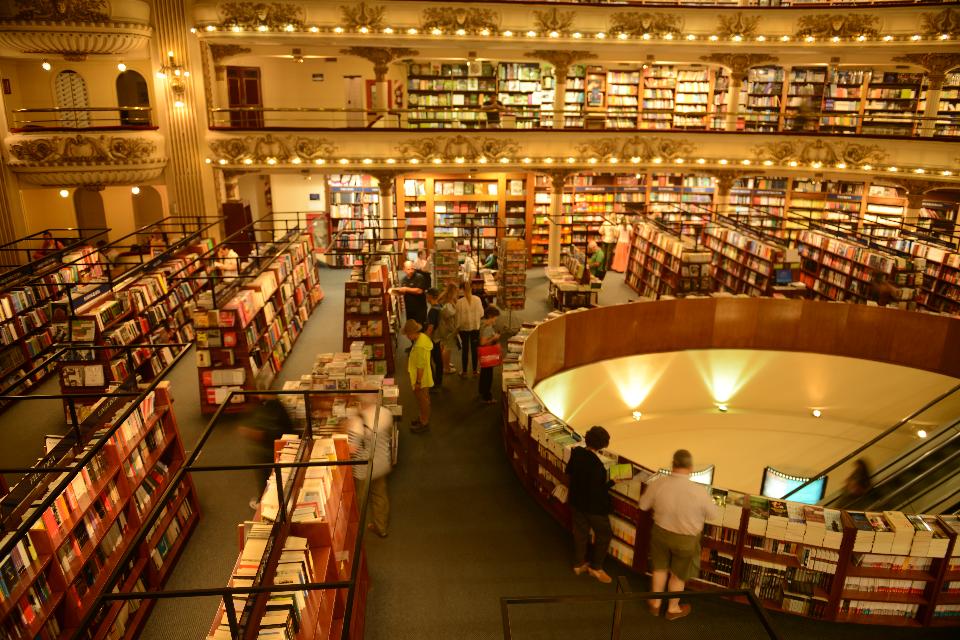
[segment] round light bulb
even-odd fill
[[[127,66],[122,62],[118,62],[117,67],[118,71],[122,72],[126,72]]]
[[[65,189],[61,189],[60,191],[59,189],[59,195],[61,198],[65,198],[69,197],[69,190]]]
[[[721,403],[717,405],[717,409],[721,412],[727,412],[728,410],[728,405],[724,403]]]
[[[927,432],[923,429],[919,429],[917,432],[918,437],[922,438],[926,438],[927,436]]]
[[[817,418],[821,417],[822,413],[820,409],[813,409],[812,412],[812,416],[816,418]]]
[[[41,62],[41,66],[44,71],[49,71],[53,68],[52,67],[51,63],[45,60]]]
[[[131,193],[134,195],[139,195],[141,190],[139,186],[133,186],[131,189]]]

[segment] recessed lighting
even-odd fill
[[[59,196],[62,198],[66,198],[69,197],[69,190],[65,189],[61,189],[59,192]]]
[[[813,409],[811,413],[813,417],[817,418],[821,417],[822,413],[820,409]]]
[[[537,32],[532,30],[530,30],[526,32],[526,36],[529,37],[535,37],[537,36]]]
[[[789,42],[791,39],[789,35],[784,35],[779,39],[783,42]]]
[[[836,168],[840,169],[844,169],[848,166],[845,163],[841,162],[836,164]]]
[[[595,38],[600,39],[604,39],[606,38],[606,34],[603,32],[599,32],[595,34]]]
[[[694,34],[689,34],[686,36],[686,40],[691,41],[693,41],[697,39],[697,36]]]
[[[370,29],[366,26],[361,26],[358,30],[361,34],[365,34],[369,33]]]
[[[612,157],[608,159],[608,163],[613,164],[617,164],[619,161],[620,160],[616,157]]]
[[[793,160],[788,162],[788,166],[793,167],[797,167],[799,163],[797,161]]]
[[[894,39],[893,36],[889,35],[887,35],[883,37],[883,41],[888,42],[892,41]]]
[[[922,36],[919,34],[915,34],[911,36],[911,40],[913,41],[917,41],[921,40]]]
[[[415,28],[409,28],[408,27],[407,32],[409,35],[416,35],[418,32],[419,31]]]
[[[484,28],[479,31],[480,35],[485,36],[489,36],[491,32],[490,31],[488,28]]]
[[[256,28],[258,32],[265,32],[269,30],[269,27],[266,25],[260,25]],[[339,31],[342,32],[342,29]]]
[[[811,163],[811,167],[816,168],[820,168],[822,167],[822,163],[819,161],[815,161]]]
[[[671,41],[674,39],[674,35],[671,33],[667,33],[662,37],[666,40]]]
[[[513,32],[510,30],[506,30],[502,32],[502,35],[505,37],[511,37],[513,36]]]
[[[419,164],[420,160],[416,158],[412,158],[407,162],[414,165]]]
[[[308,30],[312,33],[318,33],[320,30],[318,26],[311,26]]]
[[[721,159],[718,161],[720,165],[726,165],[728,164],[728,160],[726,159]]]
[[[387,158],[385,161],[386,163],[391,165],[396,163],[396,160],[393,158]]]
[[[205,164],[210,164],[212,163],[212,159],[210,158],[206,158],[205,160]]]
[[[243,160],[243,164],[247,165],[251,165],[253,162],[254,161],[250,158],[246,158]]]
[[[857,39],[858,42],[863,42],[867,39],[865,35],[861,34],[862,35],[858,35],[856,39]]]
[[[943,33],[938,36],[940,40],[946,40],[950,39],[951,35],[947,33]]]
[[[394,29],[390,27],[386,27],[383,29],[383,33],[387,34],[391,34],[394,33]]]
[[[582,34],[579,32],[575,32],[571,35],[574,39],[578,39],[582,38]]]
[[[591,164],[596,164],[598,161],[596,157],[592,157],[588,159],[588,163]]]
[[[743,39],[742,35],[738,34],[736,34],[730,39],[735,42],[741,42]]]
[[[346,158],[342,158],[338,160],[338,162],[339,164],[344,165],[349,164],[350,160]]]
[[[892,166],[890,167],[889,167],[886,169],[890,172],[897,172],[899,171],[898,167]]]
[[[231,27],[231,31],[236,33],[242,31],[242,27],[238,25],[235,25]]]
[[[455,156],[454,161],[456,164],[462,164],[465,162],[465,158],[463,157],[456,157]]]
[[[717,35],[713,34],[714,35],[710,35],[708,39],[714,42],[719,40],[719,38]]]
[[[651,159],[654,164],[658,164],[662,163],[662,158],[660,157],[655,157]]]
[[[953,172],[949,170],[944,170],[940,172],[942,176],[949,176],[953,175]]]
[[[301,164],[302,160],[298,157],[294,157],[289,160],[291,163],[296,165]]]
[[[319,158],[318,158],[314,160],[315,164],[320,165],[322,165],[326,163],[325,159]]]
[[[766,37],[764,35],[760,35],[756,37],[756,40],[759,42],[764,42],[766,41]]]
[[[221,165],[225,165],[229,162],[225,159],[221,158],[216,162]]]
[[[642,417],[642,412],[638,410],[636,410],[632,412],[632,416],[635,421],[639,421]]]
[[[432,163],[435,164],[440,164],[442,163],[442,159],[438,157],[432,159]]]
[[[46,60],[41,61],[41,66],[44,71],[49,71],[53,68],[52,67],[51,63]]]
[[[559,32],[554,30],[549,32],[549,37],[554,38],[556,38],[560,36],[560,34]]]
[[[126,71],[127,67],[124,62],[123,63],[122,61],[117,64],[117,68],[121,73]]]
[[[766,159],[768,160],[764,160],[762,164],[765,166],[771,166],[774,164],[772,160]]]
[[[554,161],[555,160],[551,157],[548,157],[543,160],[545,164],[552,164]]]
[[[840,37],[838,36],[834,36],[831,38],[831,42],[836,43],[840,42]]]
[[[815,42],[816,39],[813,35],[809,35],[804,38],[804,42],[809,43]]]
[[[466,34],[466,30],[461,28],[462,29],[457,29],[455,33],[459,36],[465,36]]]
[[[917,168],[912,171],[916,174],[924,174],[926,173],[924,169],[922,168]]]
[[[277,164],[277,162],[276,158],[270,157],[271,158],[267,158],[266,163],[269,165],[273,165]]]
[[[369,158],[365,158],[362,160],[362,164],[367,165],[372,164],[373,160]]]
[[[701,165],[706,163],[706,160],[703,158],[698,158],[696,161],[697,164],[701,164]]]
[[[139,195],[141,191],[139,186],[133,186],[131,189],[131,193],[134,195]]]
[[[872,170],[873,166],[869,164],[865,164],[860,168],[867,171]]]
[[[527,157],[525,157],[520,161],[525,164],[530,164],[531,162],[531,158]]]
[[[217,27],[214,25],[207,25],[204,29],[208,32],[212,32],[216,31]]]
[[[683,164],[685,163],[685,159],[683,158],[675,158],[673,162],[676,164]]]
[[[741,161],[741,163],[742,165],[747,166],[751,165],[751,160],[747,159],[745,159]]]
[[[721,412],[727,412],[728,410],[728,405],[724,403],[721,403],[717,404],[717,409]]]
[[[502,164],[506,164],[510,162],[510,158],[508,157],[501,157],[498,161]]]
[[[435,36],[440,36],[443,32],[441,28],[436,27],[432,29],[431,30],[431,34]]]
[[[641,158],[637,156],[634,156],[630,158],[630,162],[634,164],[636,164],[640,163],[641,159]]]
[[[924,429],[920,429],[916,432],[918,437],[922,438],[926,438],[927,437],[927,433]]]
[[[570,164],[574,163],[576,161],[574,157],[567,157],[566,160],[567,163]]]
[[[292,32],[296,29],[295,28],[292,24],[286,24],[284,30],[287,32]],[[362,33],[366,33],[370,30],[366,27],[361,27],[360,32]]]
[[[481,164],[485,164],[489,161],[488,160],[485,156],[482,156],[478,158],[478,162]]]

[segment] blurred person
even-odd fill
[[[499,352],[500,335],[496,330],[494,326],[500,314],[499,308],[490,305],[484,312],[479,333],[479,351],[483,351],[485,347],[496,347]],[[492,392],[493,372],[498,364],[484,364],[480,366],[479,385],[479,393],[481,401],[485,404],[494,404]]]
[[[472,373],[478,373],[477,350],[479,342],[479,329],[484,310],[482,301],[472,294],[470,280],[461,283],[462,297],[456,301],[456,313],[457,327],[461,343],[461,369],[460,376],[464,377]]]
[[[613,580],[604,570],[603,565],[613,536],[609,518],[611,507],[609,489],[612,485],[603,462],[600,457],[600,451],[610,445],[610,435],[602,426],[592,426],[584,436],[585,447],[573,447],[565,470],[569,477],[569,489],[568,500],[572,513],[574,552],[574,574],[579,575],[587,573],[602,583],[609,583]],[[591,530],[594,541],[589,557],[587,553]]]
[[[633,226],[628,221],[627,217],[622,217],[619,228],[619,234],[610,266],[610,270],[620,273],[624,273],[627,267],[633,230]]]
[[[242,425],[237,428],[238,433],[253,445],[256,463],[274,463],[274,443],[284,435],[295,432],[295,426],[286,409],[276,396],[262,396],[250,415],[244,419]],[[273,472],[271,468],[257,469],[257,482],[262,491]],[[260,495],[250,500],[249,505],[255,511],[259,504]]]
[[[458,287],[453,283],[448,283],[438,301],[440,308],[440,319],[437,332],[441,348],[441,361],[444,372],[453,374],[456,370],[451,363],[452,350],[456,347],[457,329],[456,302],[458,298]]]
[[[588,269],[593,276],[601,280],[605,277],[606,269],[606,258],[603,250],[595,240],[588,243]]]
[[[497,257],[496,252],[490,252],[487,256],[483,264],[483,268],[494,270],[498,269],[498,261]]]
[[[235,278],[239,272],[239,255],[230,247],[226,245],[220,245],[217,249],[216,255],[218,257],[213,266],[218,269],[225,280]]]
[[[609,270],[613,259],[614,250],[615,250],[619,235],[619,228],[616,222],[605,216],[599,228],[599,234],[602,245],[604,260],[604,271]]]
[[[362,497],[366,479],[370,476],[368,519],[367,527],[380,537],[386,537],[388,533],[389,511],[390,506],[387,488],[387,477],[392,469],[393,416],[388,408],[377,405],[376,394],[361,394],[360,399],[360,408],[349,412],[344,425],[351,445],[351,457],[355,460],[369,460],[370,464],[356,465],[353,469],[354,478],[357,485],[357,495]]]
[[[844,485],[844,490],[847,495],[853,497],[859,497],[864,495],[872,488],[871,473],[865,459],[859,458],[853,462],[853,469],[850,475],[846,479]]]
[[[416,320],[408,319],[403,327],[402,333],[411,341],[412,345],[408,358],[408,372],[415,397],[418,403],[418,419],[411,422],[411,432],[416,433],[422,433],[428,430],[431,411],[431,404],[429,390],[433,385],[431,358],[432,342],[429,337],[422,333],[422,327]]]
[[[56,239],[50,231],[44,231],[41,235],[42,244],[38,249],[34,250],[31,256],[33,260],[39,260],[64,248],[64,244],[60,240]]]

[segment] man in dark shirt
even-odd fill
[[[403,294],[407,320],[414,319],[422,326],[426,323],[427,306],[425,292],[427,286],[421,273],[416,270],[412,261],[405,261],[404,266],[404,275],[401,279],[400,286],[391,289],[392,294]]]
[[[438,393],[442,384],[444,371],[441,345],[439,340],[438,329],[440,322],[441,307],[438,303],[439,293],[437,289],[431,288],[426,291],[426,297],[429,307],[426,316],[426,321],[423,332],[430,337],[433,342],[433,348],[431,354],[431,359],[434,382],[434,386],[430,388],[430,393]]]
[[[578,447],[573,449],[565,470],[569,477],[569,502],[572,512],[574,547],[574,571],[578,576],[586,572],[602,583],[609,583],[613,580],[602,568],[612,536],[609,514],[611,505],[608,490],[613,483],[609,481],[607,472],[599,456],[599,451],[609,445],[610,435],[603,427],[595,426],[589,429],[585,436],[586,447]],[[594,533],[594,545],[587,562],[587,545],[591,528]]]

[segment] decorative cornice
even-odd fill
[[[556,77],[558,81],[566,82],[566,77],[570,66],[578,62],[596,58],[597,55],[585,50],[535,50],[524,53],[526,57],[545,61],[553,65],[557,69]]]
[[[424,9],[421,15],[421,28],[425,30],[440,29],[444,31],[453,33],[460,29],[470,33],[476,33],[485,29],[492,32],[499,30],[500,14],[494,10],[483,8],[446,7],[442,8],[430,8]]]
[[[741,11],[734,14],[720,13],[717,31],[717,35],[721,38],[727,39],[739,36],[744,39],[751,38],[756,35],[758,25],[761,19],[759,15],[745,16]]]
[[[209,46],[212,59],[215,65],[220,65],[220,63],[228,57],[244,54],[252,52],[250,48],[234,44],[230,44],[210,43]]]
[[[615,34],[623,33],[633,36],[641,36],[645,34],[655,34],[680,33],[683,29],[684,22],[681,16],[675,14],[665,13],[631,12],[624,12],[611,15],[609,31]]]
[[[875,37],[879,34],[879,19],[876,15],[861,13],[852,13],[844,15],[831,13],[825,14],[804,15],[798,18],[796,36],[800,38],[805,38],[809,36],[817,38],[854,38],[858,36]]]
[[[933,36],[948,35],[952,37],[960,36],[960,13],[952,8],[948,8],[936,13],[924,13],[922,17],[922,31],[924,35]]]
[[[274,136],[270,133],[262,135],[249,135],[214,139],[209,142],[209,146],[216,160],[232,164],[238,164],[248,160],[252,163],[263,164],[270,160],[283,161],[297,157],[302,161],[312,161],[318,158],[328,157],[336,153],[338,146],[326,138],[298,135]]]
[[[106,0],[16,0],[17,12],[14,17],[19,20],[26,20],[56,22],[76,22],[99,23],[108,22],[110,18],[108,6]]]
[[[795,140],[785,140],[766,143],[753,147],[753,152],[756,159],[761,161],[768,160],[781,164],[793,161],[806,164],[818,162],[826,166],[841,163],[853,166],[861,166],[865,164],[879,164],[886,160],[888,153],[878,146],[855,143]]]
[[[276,30],[285,29],[288,25],[296,29],[301,29],[304,25],[305,10],[302,6],[283,2],[241,2],[222,2],[218,7],[218,11],[221,25],[227,27],[238,26],[247,29],[255,29],[260,26]]]
[[[142,162],[150,158],[156,151],[155,141],[140,137],[75,134],[75,136],[21,137],[9,145],[10,156],[16,161],[34,166],[45,165],[84,164],[126,164]]]
[[[555,7],[548,10],[534,10],[534,23],[538,31],[545,33],[556,32],[560,34],[565,34],[571,31],[576,17],[576,11],[561,11]]]
[[[894,57],[893,60],[897,62],[901,62],[921,67],[927,71],[928,77],[932,84],[938,80],[942,84],[946,73],[951,70],[960,67],[960,53],[914,53]]]
[[[88,55],[120,55],[143,49],[147,46],[152,33],[150,24],[109,22],[103,23],[75,23],[55,24],[44,22],[0,21],[0,45],[27,54],[57,55],[76,59]]]
[[[764,64],[778,61],[778,57],[767,54],[718,53],[713,53],[708,55],[700,56],[701,60],[721,65],[729,69],[734,79],[742,81],[749,69],[756,66]]]
[[[371,6],[364,1],[347,6],[343,5],[340,6],[342,23],[349,29],[354,30],[360,30],[362,27],[370,30],[380,30],[383,26],[383,18],[385,11],[385,7],[381,5]]]
[[[639,159],[642,163],[656,158],[670,160],[676,157],[686,157],[694,151],[694,145],[688,141],[654,136],[632,136],[627,138],[599,138],[577,145],[576,149],[582,158],[596,158],[600,160],[606,160],[613,158],[628,160]]]
[[[504,157],[509,157],[519,153],[520,147],[516,141],[508,139],[456,135],[451,137],[439,136],[424,138],[409,139],[397,145],[396,150],[406,158],[415,158],[421,161],[427,161],[436,158],[462,158],[469,163],[483,158],[494,160]]]
[[[419,54],[417,50],[406,48],[372,47],[352,47],[345,49],[341,49],[340,53],[344,55],[350,55],[363,58],[373,63],[375,76],[377,81],[383,81],[389,69],[389,64],[398,59],[413,57]]]
[[[935,181],[915,178],[899,178],[892,180],[887,180],[905,190],[908,196],[912,195],[916,196],[920,196],[934,190],[947,188],[951,188],[950,185],[945,185],[944,183]]]

